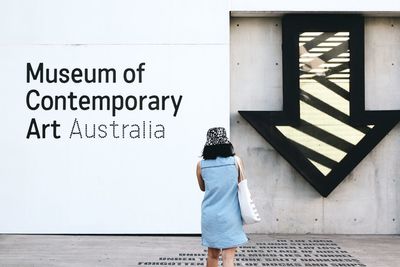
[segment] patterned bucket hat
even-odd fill
[[[205,145],[208,146],[224,144],[230,144],[230,142],[227,137],[225,128],[221,127],[213,127],[215,128],[210,128],[207,133],[207,140]]]

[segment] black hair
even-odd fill
[[[218,157],[226,157],[233,156],[235,155],[233,146],[230,142],[229,144],[220,144],[216,145],[204,146],[202,155],[203,159],[215,159]]]

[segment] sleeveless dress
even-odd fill
[[[201,168],[201,174],[205,184],[205,191],[204,198],[201,205],[201,237],[203,246],[214,248],[226,248],[235,247],[247,243],[248,239],[243,229],[243,222],[241,216],[238,198],[238,170],[235,164],[235,158],[231,156],[229,157],[218,157],[214,159],[201,160],[200,164]]]

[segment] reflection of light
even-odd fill
[[[324,166],[310,159],[308,159],[312,164],[316,166],[318,170],[322,172],[325,176],[331,171],[331,169]]]
[[[315,68],[317,69],[312,69],[307,72],[317,73],[324,72],[328,71],[328,69],[319,69]]]
[[[300,108],[300,119],[305,123],[303,127],[296,128],[289,126],[281,126],[277,127],[287,138],[301,145],[299,148],[313,165],[324,175],[328,175],[334,163],[342,160],[349,151],[351,145],[355,145],[366,135],[361,131],[344,122],[349,117],[350,109],[348,98],[336,91],[342,89],[349,93],[350,79],[350,68],[342,63],[350,61],[350,54],[346,46],[341,46],[340,50],[333,47],[348,43],[349,37],[349,32],[336,32],[333,37],[329,37],[325,42],[321,37],[321,43],[314,45],[318,47],[309,48],[306,54],[303,46],[299,50],[300,54],[299,63],[301,73],[299,77],[300,88],[303,92],[302,99],[299,104]],[[320,36],[322,32],[305,32],[299,36]],[[328,70],[331,74],[326,78],[316,78],[317,76],[324,75]],[[337,118],[330,116],[336,113],[329,112],[333,108],[338,113]],[[333,83],[341,88],[337,88],[329,83]],[[312,151],[303,150],[302,146],[305,147]],[[300,40],[309,40],[305,38],[300,37]],[[326,34],[327,37],[334,34]],[[342,52],[339,56],[335,54]],[[367,126],[371,128],[374,126]]]
[[[305,42],[310,41],[314,39],[314,37],[301,37],[300,36],[299,41],[301,41]]]
[[[349,32],[338,32],[333,35],[337,36],[349,36]]]
[[[320,46],[338,46],[343,43],[337,42],[323,42],[317,45]]]
[[[315,59],[313,58],[301,58],[300,57],[299,62],[309,62]]]
[[[351,60],[348,58],[333,58],[329,60],[327,61],[329,62],[348,62]]]
[[[325,64],[321,64],[320,67],[324,67],[331,68],[336,67],[342,64],[338,63],[323,63]]]
[[[315,76],[315,74],[304,74],[300,75],[300,78],[311,78]]]
[[[311,124],[315,125],[320,128],[328,127],[332,127],[329,132],[335,133],[335,135],[339,135],[344,134],[344,139],[351,143],[356,144],[365,135],[362,132],[348,125],[325,113],[317,109],[302,101],[300,101],[300,117]]]
[[[331,37],[326,40],[327,41],[345,41],[349,40],[349,37]]]
[[[315,83],[315,80],[311,79],[300,79],[300,81],[302,84],[305,83]],[[304,74],[300,76],[307,75],[311,75],[309,74]]]
[[[312,48],[311,47],[310,52],[326,52],[331,50],[334,48],[328,47],[321,47],[317,48]]]
[[[302,59],[304,57],[318,57],[324,54],[322,53],[305,53],[301,54]]]
[[[334,161],[339,162],[346,154],[346,153],[322,141],[300,131],[295,128],[288,126],[277,126],[278,129],[288,138],[307,147],[308,148],[318,152],[318,153],[322,154],[327,157]]]
[[[318,36],[324,33],[322,32],[305,32],[299,35],[302,36]]]
[[[309,80],[313,81],[315,82],[306,82],[308,83],[303,82],[303,80],[300,81],[300,88],[307,93],[332,106],[344,113],[348,115],[349,115],[349,101],[340,95],[328,89],[328,88],[312,79]]]
[[[349,80],[347,79],[341,79],[335,78],[337,79],[328,78],[329,81],[334,83],[339,86],[343,89],[347,91],[349,91]]]
[[[350,76],[350,74],[332,74],[327,77],[331,78],[349,78]]]

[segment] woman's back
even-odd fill
[[[236,166],[234,156],[228,157],[218,157],[215,159],[202,160],[200,164],[201,168],[201,175],[205,184],[205,194],[202,203],[202,244],[207,247],[220,248],[235,247],[248,241],[242,227],[242,221],[240,213],[240,208],[238,198],[238,170]]]

